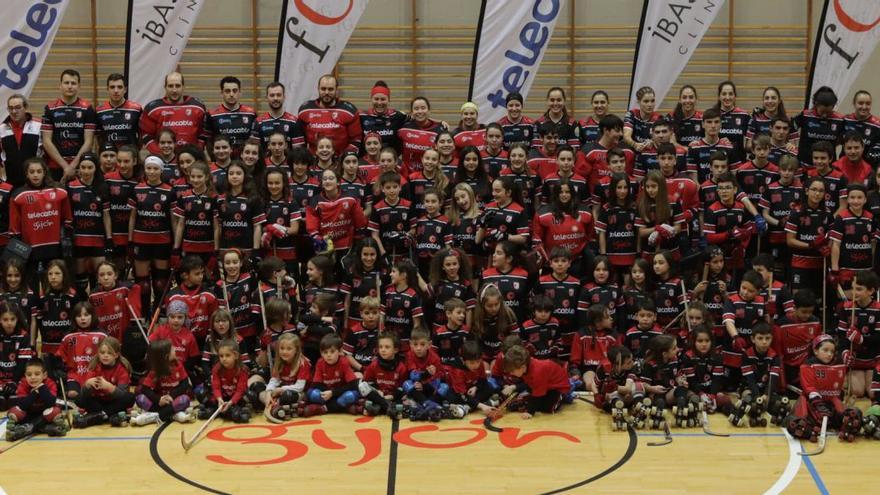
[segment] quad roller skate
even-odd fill
[[[767,419],[765,415],[767,405],[765,396],[761,395],[756,398],[752,403],[752,407],[749,412],[749,418],[748,422],[750,427],[767,427]]]
[[[113,427],[122,427],[129,426],[131,418],[128,413],[124,411],[121,411],[113,415],[109,416],[109,424]]]
[[[818,438],[821,432],[821,428],[819,425],[809,421],[805,418],[801,418],[789,415],[783,422],[782,426],[786,428],[789,433],[795,438],[806,440],[814,443],[818,441]]]
[[[639,401],[634,402],[631,409],[631,419],[633,427],[637,429],[644,429],[648,423],[648,419],[652,404],[652,399],[646,397]]]
[[[626,431],[631,424],[632,420],[627,411],[623,399],[615,399],[611,406],[612,428],[615,431]]]
[[[696,427],[701,425],[701,417],[702,413],[705,409],[704,405],[699,396],[693,395],[689,398],[687,425],[689,427]]]
[[[792,404],[790,399],[785,396],[775,396],[771,401],[768,411],[771,417],[770,421],[774,425],[781,425],[786,416],[790,413]]]
[[[840,439],[849,442],[853,442],[861,430],[863,422],[863,416],[861,410],[854,408],[847,408],[843,413],[841,424],[838,433]]]
[[[880,440],[880,406],[875,405],[868,408],[868,409],[863,416],[862,431],[863,435],[867,438],[872,438]]]
[[[750,412],[752,408],[752,397],[750,392],[745,391],[739,400],[735,403],[732,411],[728,418],[731,424],[735,426],[741,427],[745,425]]]
[[[661,398],[658,398],[654,400],[649,412],[648,423],[651,429],[664,429],[666,425],[665,410],[666,405],[665,400]]]

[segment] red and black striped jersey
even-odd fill
[[[653,112],[649,115],[644,115],[640,108],[633,108],[626,112],[624,119],[624,129],[632,129],[632,141],[639,142],[647,141],[651,139],[651,131],[654,123],[662,118],[661,114],[657,112]]]
[[[129,206],[134,209],[135,221],[132,236],[133,242],[141,244],[171,244],[172,211],[176,202],[171,187],[165,183],[161,183],[157,185],[151,185],[142,181],[134,188],[133,195],[129,200]]]
[[[229,193],[216,197],[221,233],[219,243],[221,249],[229,248],[250,249],[254,248],[254,228],[266,222],[265,212],[259,210],[258,204],[247,196],[234,196]]]
[[[509,148],[512,144],[519,143],[529,146],[537,136],[536,126],[534,120],[526,116],[521,116],[518,122],[511,121],[508,116],[504,116],[496,122],[502,127],[503,136],[503,140],[505,147]]]
[[[104,247],[106,235],[103,219],[105,213],[109,214],[110,209],[109,198],[98,193],[92,186],[84,184],[80,179],[75,179],[67,184],[68,196],[70,200],[73,220],[72,224],[74,233],[73,244],[79,247],[95,247],[100,248]]]
[[[778,181],[780,176],[778,167],[772,163],[767,163],[762,167],[758,167],[753,161],[748,161],[738,166],[735,172],[737,181],[741,191],[745,193],[754,205],[758,205],[767,190],[769,184]]]
[[[305,139],[299,122],[296,116],[290,113],[285,111],[278,117],[273,117],[268,111],[256,117],[251,136],[259,139],[263,148],[267,148],[271,135],[277,132],[283,133],[287,140],[288,148],[295,146],[301,146],[305,144]]]
[[[840,254],[839,261],[839,269],[850,270],[856,270],[871,269],[873,264],[873,247],[878,235],[873,214],[868,211],[863,211],[861,215],[854,214],[850,208],[843,210],[835,217],[828,236],[832,242],[839,243]]]
[[[795,239],[804,243],[811,244],[817,236],[827,236],[830,230],[834,218],[825,208],[815,209],[803,204],[800,208],[792,211],[785,226],[786,233],[794,234]],[[823,257],[812,246],[806,249],[799,249],[792,246],[792,268],[821,268]]]
[[[243,147],[246,140],[252,135],[256,120],[256,111],[248,105],[240,105],[234,109],[227,108],[224,103],[210,110],[206,118],[206,133],[209,139],[213,139],[219,136],[226,136],[230,141],[233,156],[237,157]]]
[[[140,146],[139,122],[144,108],[138,103],[127,99],[118,106],[114,106],[108,101],[96,108],[96,129],[102,143],[109,144],[118,147],[124,145]]]
[[[62,158],[71,159],[78,154],[85,141],[85,132],[96,130],[96,118],[95,109],[88,100],[79,97],[69,104],[60,98],[50,102],[45,107],[42,123],[41,131],[52,131],[52,140]],[[50,159],[49,168],[57,168],[61,166]]]

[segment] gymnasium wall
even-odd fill
[[[385,80],[392,88],[393,105],[404,108],[415,93],[431,98],[435,117],[457,122],[457,108],[466,98],[475,29],[480,4],[479,0],[372,0],[337,67],[343,96],[361,107],[367,104],[369,89],[377,78]],[[747,109],[759,103],[761,91],[767,85],[779,86],[790,113],[802,106],[811,49],[807,48],[821,13],[822,0],[728,0],[661,109],[671,109],[680,84],[689,83],[697,86],[703,108],[713,104],[716,83],[730,77],[739,85],[739,105]],[[589,110],[589,95],[598,88],[611,93],[613,112],[624,112],[642,0],[569,0],[558,22],[551,44],[525,109],[530,114],[540,113],[547,88],[561,85],[569,95],[569,105],[580,118]],[[201,97],[209,107],[219,103],[218,80],[225,74],[235,74],[243,81],[244,101],[262,108],[263,87],[273,79],[278,25],[282,0],[207,0],[181,63],[189,93]],[[82,94],[89,99],[105,100],[104,82],[108,73],[123,70],[126,3],[122,0],[72,0],[32,97],[32,109],[57,96],[57,76],[65,67],[76,67],[83,75]],[[852,89],[864,88],[877,94],[880,53],[878,49]],[[842,98],[842,110],[849,112],[851,95]]]

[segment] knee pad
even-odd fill
[[[580,379],[576,377],[569,377],[569,382],[572,390],[584,389],[584,382]]]
[[[675,398],[685,398],[686,400],[688,393],[688,389],[687,389],[683,387],[675,387],[673,393]]]
[[[402,388],[403,392],[408,394],[409,393],[414,389],[415,382],[412,380],[407,380],[403,382]]]
[[[172,403],[172,407],[174,412],[178,412],[185,411],[190,405],[190,400],[189,396],[185,395],[181,395],[173,399]]]
[[[359,399],[357,392],[349,390],[343,393],[336,401],[339,406],[343,407],[347,407],[355,403]]]
[[[209,393],[208,389],[204,383],[200,383],[194,387],[193,392],[197,400],[200,404],[208,402],[209,397]]]
[[[492,376],[489,376],[486,380],[489,386],[492,390],[498,390],[502,388],[502,386],[496,378]]]
[[[299,395],[296,391],[292,390],[284,390],[279,397],[279,403],[283,405],[289,405],[296,404],[299,400]]]
[[[414,370],[410,372],[409,376],[409,380],[414,381],[412,382],[420,381],[422,376],[422,372],[415,370]]]
[[[358,389],[359,392],[362,397],[367,397],[371,392],[375,390],[368,382],[362,380],[359,382]]]
[[[249,390],[253,392],[258,393],[262,392],[266,390],[266,383],[257,381],[249,385]]]
[[[62,411],[60,407],[54,406],[44,410],[42,414],[44,420],[49,423],[53,422],[57,417],[61,415]]]
[[[437,394],[441,397],[446,397],[450,391],[450,390],[449,386],[445,383],[438,381],[436,382],[438,382],[435,386],[435,390]]]
[[[309,402],[317,404],[324,404],[324,400],[321,396],[321,390],[313,388],[308,391],[307,398]]]
[[[139,394],[136,398],[136,404],[144,411],[149,411],[153,408],[153,403],[147,396],[143,394]]]
[[[19,422],[25,419],[27,415],[24,410],[17,406],[10,408],[7,413],[7,417],[11,420],[9,421]]]

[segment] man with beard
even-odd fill
[[[305,141],[300,124],[296,116],[283,109],[285,98],[285,86],[276,80],[266,86],[266,97],[269,110],[257,118],[256,123],[251,135],[259,139],[264,151],[268,148],[269,140],[272,135],[279,132],[287,137],[288,147],[304,145]]]
[[[256,116],[255,111],[252,107],[240,104],[241,89],[241,83],[239,79],[233,76],[226,76],[221,79],[220,86],[223,103],[217,107],[211,110],[207,118],[207,133],[212,138],[219,136],[225,136],[229,139],[234,159],[239,156],[246,140],[251,136]]]
[[[178,148],[184,145],[191,144],[203,149],[205,142],[205,125],[207,110],[201,101],[193,97],[184,95],[185,85],[183,76],[178,72],[172,72],[165,77],[165,97],[154,100],[145,106],[140,123],[141,133],[144,141],[144,145],[151,154],[160,154],[158,143],[158,135],[160,130],[167,128],[173,130],[176,135],[176,144]]]
[[[337,99],[337,80],[333,75],[327,74],[320,78],[318,86],[319,99],[307,101],[300,107],[298,117],[304,131],[306,142],[311,152],[315,153],[318,140],[325,136],[330,138],[333,143],[335,154],[340,155],[344,150],[358,151],[361,143],[362,133],[358,112],[355,106],[350,102]]]

